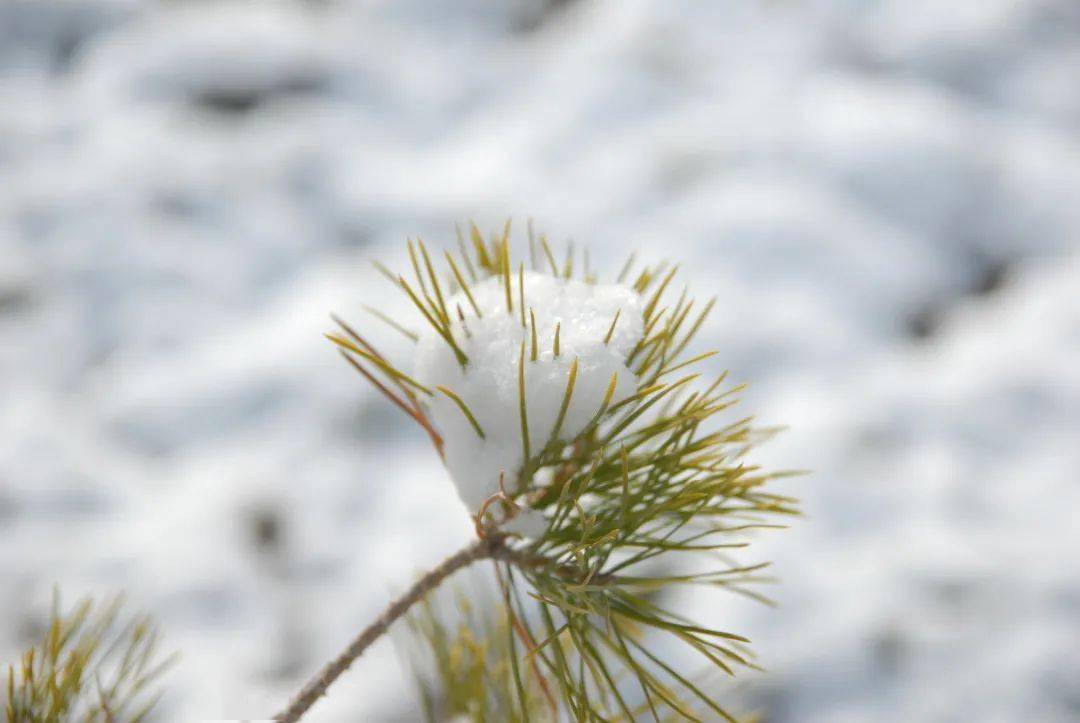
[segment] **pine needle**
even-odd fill
[[[489,254],[484,242],[481,233],[474,223],[470,223],[470,234],[472,243],[477,256],[477,260],[480,267],[493,274],[496,267],[496,264]]]
[[[571,399],[573,393],[578,371],[578,359],[576,356],[572,363],[569,371],[567,383],[556,421],[553,427],[551,435],[552,440],[558,439]]]
[[[548,262],[552,275],[558,277],[559,275],[559,270],[545,235],[541,233],[540,240],[541,247]]]
[[[373,267],[382,275],[390,281],[393,285],[397,286],[398,282],[397,275],[392,272],[383,265],[383,264],[376,260],[372,260]]]
[[[379,319],[389,326],[408,338],[415,343],[420,339],[418,334],[404,327],[382,312],[370,306],[364,305],[361,308],[366,312]]]
[[[400,380],[416,389],[429,395],[434,394],[431,390],[397,369],[384,360],[362,349],[351,341],[342,337],[332,334],[324,334],[325,337],[335,344],[373,363],[382,371],[390,376]]]
[[[525,370],[525,344],[522,340],[520,348],[520,352],[518,368],[518,383],[519,409],[522,441],[523,459],[527,462],[531,459],[531,455],[529,437],[528,418],[526,404]]]
[[[407,245],[408,255],[421,293],[425,298],[429,296],[428,290],[418,262],[417,257],[412,240],[408,238]]]
[[[524,264],[523,262],[519,264],[518,283],[520,316],[521,325],[524,329],[526,325],[525,309],[526,307],[524,287]]]
[[[417,243],[421,252],[426,269],[434,291],[438,307],[441,311],[442,318],[445,324],[449,325],[449,315],[438,278],[431,261],[425,246],[422,241],[418,239]]]
[[[511,275],[509,255],[509,245],[505,242],[501,247],[501,262],[502,274],[504,282],[505,296],[508,314],[513,314],[513,308],[511,292]]]
[[[459,225],[455,223],[455,230],[458,247],[461,254],[470,278],[473,282],[477,282],[477,274],[472,264],[466,244]]]
[[[616,313],[608,330],[604,338],[604,342],[603,342],[605,346],[609,344],[615,330],[619,317],[621,313],[621,308],[617,309]]]
[[[470,423],[481,439],[485,439],[486,435],[472,412],[461,397],[451,390],[443,386],[437,386],[436,389],[452,400]]]
[[[483,315],[471,292],[469,285],[462,275],[451,254],[447,251],[445,255],[454,277],[472,307],[478,318],[482,318]]]
[[[435,331],[443,338],[454,353],[457,360],[462,367],[467,366],[468,358],[454,340],[448,321],[444,324],[432,316],[403,278],[399,276],[399,282],[410,299]]]
[[[343,349],[338,349],[341,356],[358,372],[363,376],[379,391],[409,417],[415,421],[427,432],[440,456],[443,454],[443,440],[419,408],[408,405],[401,398],[394,394],[355,359]]]
[[[529,314],[530,312],[531,342],[531,352],[530,357],[531,361],[536,361],[538,356],[538,344],[536,324],[535,315],[533,310],[530,306]]]

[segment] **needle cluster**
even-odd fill
[[[125,623],[121,621],[121,600],[117,598],[97,608],[91,600],[83,600],[66,614],[61,614],[58,601],[54,603],[49,624],[39,643],[25,651],[21,659],[8,667],[5,712],[7,723],[111,723],[118,721],[133,723],[147,719],[159,696],[152,690],[161,674],[174,662],[174,657],[160,658],[157,634],[147,617],[138,617]]]
[[[529,232],[528,258],[514,264],[508,226],[486,239],[473,225],[467,243],[460,233],[457,254],[445,252],[446,268],[440,272],[423,242],[409,243],[412,279],[379,268],[411,301],[425,327],[419,334],[397,319],[382,318],[414,340],[434,339],[455,368],[459,385],[431,384],[422,363],[417,374],[402,370],[345,322],[331,338],[354,367],[427,432],[474,512],[478,535],[506,535],[507,554],[494,555],[507,623],[503,631],[514,694],[513,719],[535,718],[537,691],[549,702],[538,717],[601,721],[616,717],[666,719],[733,718],[689,676],[644,639],[647,634],[668,636],[699,656],[706,665],[727,674],[753,665],[746,637],[698,624],[659,602],[656,591],[690,584],[719,588],[765,600],[752,586],[763,581],[764,564],[739,564],[732,556],[756,529],[778,526],[774,519],[799,513],[794,499],[769,491],[769,482],[780,475],[763,472],[746,460],[746,452],[765,435],[747,418],[727,418],[740,388],[727,386],[724,375],[708,383],[693,368],[716,352],[687,353],[716,301],[701,304],[674,285],[679,267],[660,264],[636,268],[633,255],[609,285],[602,285],[586,254],[578,261],[571,246],[560,264],[546,238]],[[570,324],[542,308],[554,296],[532,298],[542,275],[546,284],[580,284],[621,300],[603,321]],[[482,453],[493,437],[509,433],[516,433],[515,456],[498,458],[503,465],[493,482]],[[493,363],[515,382],[509,395],[504,384],[489,392],[469,382],[471,371]],[[475,340],[499,313],[505,344],[499,355],[477,354]],[[451,461],[463,428],[474,442],[465,463]],[[472,460],[480,494],[462,488]],[[600,364],[597,349],[617,360],[615,366]],[[529,516],[527,528],[514,527],[517,516]],[[529,388],[537,383],[547,384],[539,398]]]

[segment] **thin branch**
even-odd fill
[[[541,555],[511,548],[506,543],[506,535],[495,531],[449,557],[414,583],[406,592],[390,604],[379,617],[359,634],[342,653],[328,663],[315,675],[274,719],[280,723],[296,723],[324,695],[332,684],[377,640],[386,633],[390,626],[448,577],[475,562],[486,559],[506,562],[523,569],[546,568],[551,572],[569,580],[580,581],[583,575],[581,568],[567,564],[561,564]],[[616,581],[614,576],[598,575],[592,578],[593,585]]]
[[[301,690],[275,719],[281,723],[296,723],[342,674],[364,653],[366,649],[386,632],[390,626],[428,593],[455,572],[479,560],[493,558],[496,549],[503,546],[503,537],[489,537],[477,541],[448,558],[421,578],[400,597],[390,604],[382,614],[356,637],[343,652],[324,666]]]

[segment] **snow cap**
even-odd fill
[[[632,288],[619,284],[593,284],[526,270],[522,278],[526,324],[522,325],[520,290],[516,279],[511,292],[512,311],[508,307],[504,279],[496,275],[469,287],[481,317],[462,292],[447,300],[448,309],[461,309],[465,318],[452,321],[453,337],[469,361],[463,368],[444,339],[433,328],[425,328],[418,343],[414,372],[415,379],[433,389],[443,386],[461,399],[475,418],[483,437],[450,394],[437,394],[429,401],[431,418],[445,441],[444,460],[464,504],[474,513],[499,487],[500,473],[504,473],[509,492],[525,461],[519,399],[519,371],[524,343],[524,380],[529,449],[533,458],[545,448],[556,425],[573,363],[578,362],[572,395],[557,437],[571,441],[594,419],[602,404],[613,374],[617,374],[615,401],[635,393],[638,377],[626,366],[626,359],[643,335],[642,300]],[[529,311],[535,319],[537,355],[532,360],[532,324]],[[555,356],[555,338],[557,325],[559,355]]]

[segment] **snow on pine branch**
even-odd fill
[[[473,305],[462,291],[446,300],[451,309],[462,308],[463,316],[452,320],[452,334],[469,362],[461,366],[452,350],[435,330],[426,326],[418,342],[414,377],[430,389],[446,388],[463,402],[476,420],[470,420],[450,394],[438,393],[428,402],[433,422],[445,439],[445,463],[464,503],[473,511],[499,490],[500,473],[509,483],[518,479],[525,461],[521,415],[519,375],[524,349],[524,403],[529,451],[534,455],[554,439],[572,441],[598,415],[614,378],[614,398],[622,399],[636,392],[637,377],[625,362],[643,335],[642,304],[639,294],[623,284],[593,284],[526,270],[519,282],[510,285],[511,303],[508,307],[504,280],[493,276],[470,287]],[[571,373],[576,365],[574,387],[561,422],[559,418]]]

